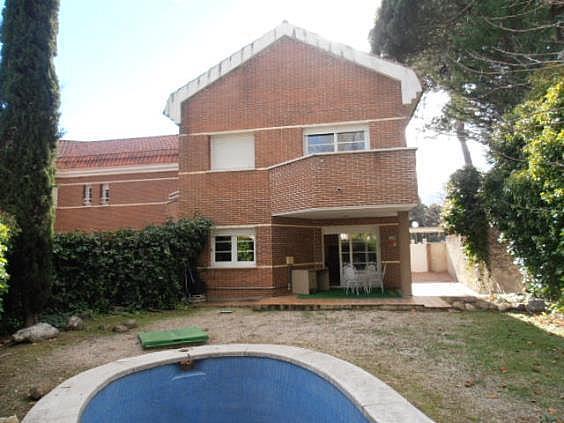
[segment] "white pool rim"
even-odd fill
[[[23,419],[22,423],[78,423],[83,411],[93,397],[106,386],[117,379],[136,372],[178,362],[189,357],[194,360],[221,357],[258,357],[269,358],[288,362],[309,370],[323,378],[339,389],[352,403],[358,407],[369,420],[380,423],[415,422],[433,422],[392,388],[374,376],[354,365],[330,355],[302,348],[281,345],[259,344],[227,344],[225,345],[209,345],[168,350],[122,359],[88,370],[68,379],[56,387],[38,402]]]

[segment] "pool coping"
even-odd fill
[[[129,374],[167,364],[177,363],[189,356],[192,360],[229,356],[238,356],[261,357],[276,359],[291,363],[311,371],[328,381],[336,387],[363,412],[370,421],[381,423],[408,422],[426,423],[433,421],[410,403],[395,390],[371,374],[352,364],[327,354],[297,347],[268,344],[224,344],[181,348],[156,352],[117,360],[83,372],[66,380],[56,387],[38,402],[23,419],[21,423],[78,423],[85,407],[93,396],[110,383]]]

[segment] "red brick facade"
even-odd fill
[[[176,170],[171,172],[147,173],[141,173],[122,175],[107,175],[73,178],[57,178],[57,210],[55,227],[58,232],[65,232],[78,229],[86,231],[104,231],[125,228],[140,229],[150,224],[157,223],[163,223],[171,212],[167,212],[169,201],[169,194],[178,190],[178,178]],[[91,206],[84,206],[83,201],[83,190],[85,185],[91,185],[93,190]],[[106,205],[101,205],[101,186],[106,183],[110,186],[110,202]]]
[[[55,227],[58,232],[65,232],[74,230],[93,231],[104,231],[125,228],[140,229],[150,224],[164,222],[167,218],[176,216],[175,202],[168,197],[178,190],[178,136],[169,136],[89,142],[61,141],[59,145],[57,163],[57,203]],[[90,204],[85,204],[84,191],[87,186],[91,187],[92,193]],[[102,201],[102,185],[109,187],[109,201]]]
[[[254,260],[245,267],[217,264],[212,260],[214,244],[212,235],[210,244],[202,254],[198,269],[207,284],[209,298],[249,298],[287,293],[292,268],[323,268],[328,266],[327,234],[336,234],[337,226],[342,232],[367,231],[379,234],[379,258],[386,266],[385,286],[406,289],[406,276],[402,266],[409,265],[409,257],[400,257],[400,242],[410,242],[400,229],[400,214],[418,202],[415,166],[415,151],[406,147],[404,132],[417,98],[404,105],[402,82],[338,55],[284,35],[243,63],[187,97],[179,106],[178,171],[58,178],[59,198],[57,213],[57,230],[64,231],[74,229],[99,230],[142,226],[172,218],[200,215],[210,218],[215,224],[214,232],[237,242],[236,230],[255,236]],[[359,126],[369,138],[364,151],[306,155],[305,135],[316,128],[337,128]],[[254,169],[212,171],[212,138],[217,135],[249,133],[254,139]],[[102,183],[111,183],[112,200],[109,206],[96,204]],[[94,190],[92,206],[82,205],[84,184],[92,184]],[[156,154],[162,164],[171,151]],[[286,264],[290,257],[294,265]],[[220,72],[213,68],[207,73]]]
[[[340,207],[417,203],[417,194],[414,150],[363,152],[313,156],[279,166],[269,172],[273,215],[302,209],[329,207]]]
[[[411,205],[418,202],[415,166],[415,150],[405,148],[404,129],[409,120],[411,107],[401,104],[400,82],[285,36],[251,59],[182,103],[179,181],[180,192],[179,213],[186,216],[200,214],[211,218],[219,228],[251,226],[256,235],[256,266],[249,268],[216,268],[211,262],[210,246],[202,255],[200,272],[207,283],[210,298],[247,298],[287,292],[289,272],[285,257],[294,257],[294,268],[324,268],[323,227],[338,225],[368,225],[380,234],[381,260],[387,265],[385,282],[388,287],[400,287],[399,231],[397,215],[385,218],[367,216],[359,219],[331,219],[291,218],[292,213],[300,210]],[[368,129],[371,151],[309,156],[304,156],[304,131],[316,126],[345,124],[361,122]],[[216,132],[246,130],[254,135],[255,169],[243,171],[212,171],[210,158],[211,138]]]
[[[274,127],[389,118],[410,116],[410,108],[401,104],[400,81],[391,79],[346,60],[285,36],[204,90],[199,92],[183,104],[182,113],[181,133],[198,133]],[[403,131],[394,131],[393,137],[400,146],[403,141]],[[403,128],[408,123],[405,118]]]

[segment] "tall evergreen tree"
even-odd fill
[[[19,313],[27,325],[34,324],[48,297],[51,277],[51,261],[53,226],[53,211],[52,192],[54,185],[54,161],[58,131],[59,88],[53,61],[56,51],[56,38],[58,30],[59,0],[5,0],[0,39],[2,43],[0,70],[0,180],[2,184],[0,191],[0,208],[14,215],[21,231],[14,241],[13,250],[9,260],[11,283],[7,307],[14,313]]]

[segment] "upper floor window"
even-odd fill
[[[101,193],[100,204],[105,205],[109,204],[110,200],[110,185],[108,184],[101,184],[100,187],[100,195]]]
[[[93,194],[93,190],[92,185],[87,184],[83,186],[83,203],[86,207],[87,206],[91,205],[92,201]]]
[[[211,170],[233,170],[254,169],[255,165],[255,148],[254,135],[249,133],[243,134],[233,134],[212,136],[211,141]]]
[[[217,267],[246,267],[256,265],[256,258],[255,253],[256,249],[255,234],[254,229],[246,230],[225,230],[215,232],[212,238],[212,264]]]
[[[305,148],[306,154],[312,154],[338,152],[354,151],[365,150],[369,149],[368,127],[342,127],[340,128],[313,128],[306,130],[304,134],[305,142]]]

